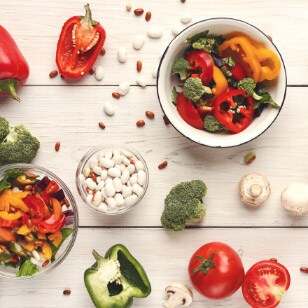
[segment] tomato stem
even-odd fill
[[[196,258],[200,260],[201,261],[201,265],[195,268],[192,272],[192,274],[194,274],[198,272],[198,271],[202,271],[203,275],[206,275],[207,273],[210,269],[215,267],[215,265],[212,261],[216,253],[216,251],[210,255],[208,259],[206,259],[200,256],[194,256],[194,258]]]

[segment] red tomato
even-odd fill
[[[191,101],[186,98],[183,93],[178,93],[176,104],[178,112],[184,121],[193,127],[197,129],[204,129],[204,125],[202,120],[197,110]]]
[[[242,262],[238,254],[229,246],[223,243],[217,242],[211,242],[201,247],[193,254],[188,267],[190,277],[192,284],[197,291],[206,297],[212,299],[222,299],[230,296],[238,290],[242,284],[243,279],[245,274]]]
[[[252,266],[247,272],[243,281],[242,290],[244,298],[248,304],[254,308],[272,308],[277,307],[281,300],[283,294],[289,289],[290,283],[290,275],[288,271],[284,266],[273,259],[269,260],[261,261]]]

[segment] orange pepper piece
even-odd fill
[[[37,236],[38,239],[42,240],[46,240],[47,239],[45,234],[41,233],[38,233]]]
[[[214,70],[213,77],[215,84],[215,85],[212,90],[213,94],[215,94],[215,96],[219,96],[222,93],[228,88],[228,84],[227,80],[225,76],[220,69],[216,66],[214,66]]]
[[[7,243],[12,241],[16,241],[16,237],[14,233],[9,229],[8,228],[4,228],[0,227],[0,243]]]
[[[28,212],[29,210],[28,206],[21,200],[24,198],[30,193],[28,192],[14,192],[9,189],[5,189],[0,195],[0,210],[5,211],[9,211],[10,206],[14,207],[14,208],[22,210],[24,212]]]
[[[52,256],[52,250],[50,246],[47,242],[44,242],[44,243],[42,247],[42,253],[44,258],[48,260],[50,260]]]
[[[24,249],[31,252],[36,248],[34,244],[32,243],[26,243],[28,244],[24,244],[22,245]]]
[[[55,221],[58,221],[62,215],[62,207],[60,203],[57,199],[53,198],[50,199],[51,203],[51,204],[53,208],[54,214],[53,212]]]
[[[29,235],[27,234],[31,233],[32,229],[27,226],[27,224],[22,225],[19,229],[18,228],[17,234],[22,235]]]
[[[55,233],[50,235],[49,237],[48,235],[48,239],[53,243],[55,247],[59,247],[62,241],[62,233],[59,231],[55,232]]]
[[[17,220],[22,216],[22,212],[20,211],[18,211],[14,213],[10,213],[6,211],[0,211],[0,218],[7,220]]]

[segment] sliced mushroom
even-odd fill
[[[293,215],[297,216],[301,216],[303,214],[308,211],[308,185],[304,183],[300,183],[294,182],[296,183],[292,183],[282,192],[281,197],[281,202],[283,207],[287,210]]]
[[[168,300],[164,302],[164,306],[167,308],[174,308],[179,306],[183,306],[185,307],[189,306],[192,302],[193,298],[193,295],[191,291],[186,285],[178,283],[174,283],[168,286],[167,286],[165,290],[168,296],[169,296]]]
[[[240,197],[243,202],[248,205],[252,207],[257,207],[261,205],[266,202],[269,197],[271,193],[270,185],[267,179],[263,175],[256,173],[251,173],[246,175],[241,179],[240,184]]]

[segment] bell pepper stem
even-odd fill
[[[16,88],[18,87],[19,83],[20,82],[16,79],[5,79],[0,81],[0,92],[6,92],[10,94],[12,98],[19,102],[20,102],[20,98],[18,96],[16,92]]]
[[[90,5],[88,4],[87,3],[84,7],[86,11],[86,13],[84,17],[81,17],[81,23],[84,23],[89,25],[90,26],[94,26],[100,23],[98,23],[98,22],[92,19],[92,13],[90,9]]]

